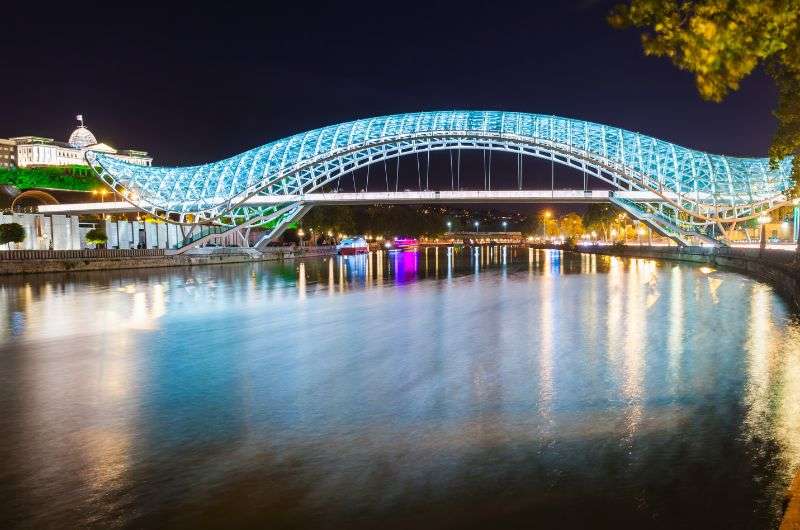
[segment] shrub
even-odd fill
[[[300,239],[297,232],[296,228],[287,228],[281,236],[281,240],[286,244],[300,244]]]
[[[106,233],[103,229],[95,228],[88,231],[85,238],[87,242],[96,246],[104,245],[108,242],[108,237]]]
[[[81,191],[89,191],[98,187],[99,183],[97,178],[93,174],[91,168],[80,166],[67,166],[63,167],[35,168],[16,168],[10,169],[0,168],[0,184],[12,185],[20,189],[43,188],[59,189]]]
[[[15,243],[20,243],[24,241],[26,235],[23,227],[18,223],[13,222],[11,223],[0,224],[0,244]]]

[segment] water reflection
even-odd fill
[[[438,248],[280,263],[10,278],[0,287],[0,398],[5,416],[0,428],[0,495],[9,500],[0,511],[1,527],[284,526],[378,526],[390,521],[399,527],[482,527],[535,520],[544,526],[585,527],[602,520],[625,526],[771,527],[778,521],[786,488],[800,461],[800,328],[770,288],[735,274],[678,264],[487,245],[474,248]]]

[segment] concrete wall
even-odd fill
[[[131,249],[140,248],[140,242],[143,248],[159,248],[164,249],[177,247],[183,240],[179,228],[173,224],[120,220],[122,221],[105,221],[104,228],[109,238],[107,248]]]
[[[86,233],[92,228],[88,226],[80,227],[78,216],[34,214],[0,214],[0,223],[16,222],[23,226],[26,234],[25,240],[17,249],[22,250],[76,250],[95,247],[86,243],[85,239]],[[157,223],[148,223],[141,221],[106,221],[99,224],[99,228],[104,229],[108,237],[107,249],[137,249],[142,242],[144,248],[176,248],[184,239],[179,227],[173,224]],[[0,250],[8,250],[8,245],[1,245]]]
[[[84,257],[72,259],[0,259],[0,275],[67,272],[183,266],[210,265],[290,259],[336,254],[335,246],[320,246],[302,249],[297,247],[270,247],[267,252],[261,253],[252,249],[212,248],[199,249],[196,255],[184,254],[180,255],[151,256],[115,258],[88,258]]]
[[[25,214],[15,213],[13,214],[0,214],[0,223],[19,223],[24,229],[26,236],[24,242],[17,247],[22,250],[79,250],[82,240],[78,217],[76,216],[33,214]],[[1,245],[0,250],[8,250],[8,245]]]

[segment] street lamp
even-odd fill
[[[542,227],[543,232],[542,233],[542,237],[544,241],[547,238],[546,229],[547,222],[551,216],[551,212],[546,210],[543,214],[544,221]]]
[[[503,230],[506,231],[507,226],[507,222],[505,221],[502,222]]]
[[[757,220],[760,225],[760,248],[761,250],[765,249],[766,243],[766,224],[771,221],[771,217],[767,215],[760,215]]]
[[[98,189],[100,190],[95,190],[91,191],[92,195],[99,195],[101,198],[101,203],[105,202],[104,201],[104,198],[108,191],[104,189]]]
[[[476,233],[478,232],[479,222],[480,221],[474,221],[473,225],[474,223]]]
[[[451,230],[452,226],[452,222],[448,220],[446,223],[448,229],[448,233],[449,232],[453,231]]]

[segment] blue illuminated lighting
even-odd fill
[[[620,204],[642,219],[649,213],[668,219],[705,226],[720,221],[730,222],[753,218],[786,202],[784,192],[792,187],[790,157],[784,160],[772,171],[766,158],[741,158],[704,153],[638,133],[606,125],[553,116],[499,111],[443,111],[413,113],[363,119],[311,130],[265,144],[225,160],[189,167],[145,167],[127,163],[111,155],[88,151],[87,158],[102,179],[135,206],[157,217],[180,223],[212,222],[226,226],[268,218],[290,219],[300,214],[301,207],[290,200],[277,206],[245,207],[242,202],[255,195],[281,196],[308,193],[364,166],[400,156],[422,152],[458,149],[488,149],[541,158],[580,170],[619,189],[650,191],[666,198],[667,208],[644,204]]]

